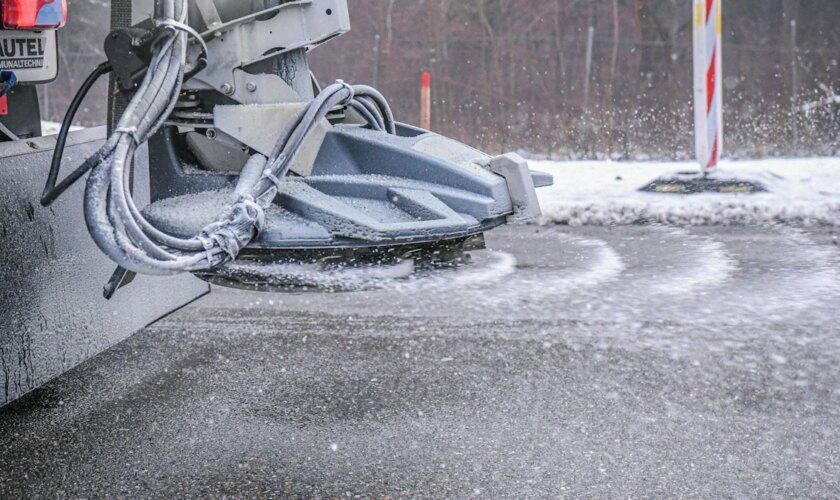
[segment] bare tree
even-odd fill
[[[691,14],[688,0],[349,0],[354,31],[311,53],[313,66],[318,78],[376,83],[391,100],[397,114],[407,120],[419,115],[418,83],[420,71],[433,70],[435,129],[491,150],[522,149],[564,156],[580,156],[586,143],[599,154],[681,157],[692,155],[692,115]],[[806,115],[800,103],[815,102],[827,97],[820,84],[840,81],[840,22],[840,3],[836,0],[763,0],[759,2],[724,2],[724,55],[725,112],[728,151],[753,155],[790,153],[792,122],[800,128],[800,146],[815,152],[840,151],[840,136],[836,106],[822,106]],[[70,23],[61,39],[61,76],[59,82],[42,91],[46,118],[59,120],[74,92],[89,71],[104,58],[101,47],[108,28],[107,0],[70,0]],[[106,98],[104,86],[96,90],[78,116],[87,125],[103,122]],[[592,53],[588,121],[583,111],[588,26],[594,27]],[[797,19],[796,54],[792,50],[790,20]],[[794,91],[800,104],[792,107]],[[798,72],[794,89],[793,68]]]

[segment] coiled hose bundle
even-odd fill
[[[113,134],[102,148],[71,176],[77,178],[90,168],[85,195],[84,210],[88,229],[99,248],[122,268],[138,273],[160,275],[205,271],[231,262],[259,233],[265,224],[265,212],[278,193],[296,155],[307,138],[334,107],[347,106],[357,111],[373,129],[395,134],[395,123],[388,103],[378,91],[368,86],[352,86],[340,81],[323,89],[315,99],[304,106],[284,128],[271,154],[267,157],[258,154],[251,157],[242,171],[236,189],[236,201],[222,211],[214,222],[190,239],[175,237],[160,230],[144,218],[131,196],[130,182],[133,158],[138,148],[160,129],[175,107],[184,81],[189,37],[198,35],[185,25],[188,9],[186,0],[164,0],[159,25],[170,27],[168,34],[156,44],[149,69],[118,123]],[[51,171],[52,193],[49,182],[43,199],[50,202],[57,197],[54,186],[58,172],[56,167]],[[62,182],[63,192],[75,179]]]

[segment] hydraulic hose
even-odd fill
[[[59,184],[56,185],[60,171],[62,159],[69,133],[76,115],[82,103],[96,82],[103,76],[111,72],[113,68],[109,62],[104,62],[97,66],[84,82],[74,97],[64,117],[58,136],[51,163],[51,167],[41,201],[42,206],[48,207],[71,186],[88,172],[93,167],[92,163],[87,162],[73,172]]]
[[[192,238],[181,238],[165,233],[146,220],[131,196],[130,181],[135,150],[161,128],[176,105],[184,79],[189,38],[194,32],[186,28],[187,0],[163,0],[163,19],[157,19],[158,25],[170,28],[155,47],[149,69],[122,116],[113,134],[102,148],[80,168],[90,169],[85,195],[85,218],[92,237],[101,250],[122,268],[139,273],[161,275],[209,270],[232,261],[261,231],[265,222],[265,212],[279,192],[295,158],[305,141],[332,109],[345,106],[358,110],[373,129],[395,134],[395,123],[388,103],[379,92],[367,86],[352,86],[340,81],[326,88],[312,101],[305,105],[283,129],[270,156],[253,155],[244,169],[236,189],[236,201],[221,211],[216,220]]]

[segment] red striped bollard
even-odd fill
[[[723,148],[722,81],[722,0],[694,0],[694,70],[696,145],[696,155],[704,174],[715,168],[718,164]]]

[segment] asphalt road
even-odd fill
[[[539,228],[530,226],[500,230],[489,237],[491,251],[477,252],[471,265],[414,280],[384,281],[369,290],[344,293],[261,294],[217,289],[211,296],[151,327],[0,412],[0,498],[193,497],[439,498],[678,497],[719,498],[840,497],[840,250],[836,233],[785,228]]]

